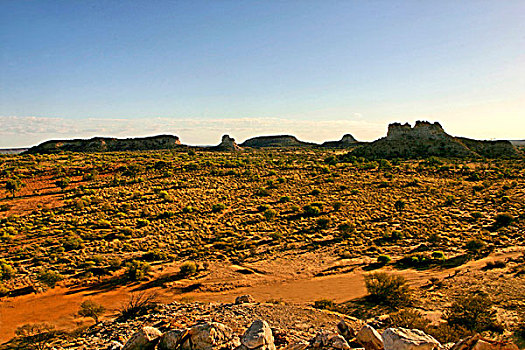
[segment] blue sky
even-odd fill
[[[241,141],[253,135],[288,133],[313,141],[339,139],[343,133],[352,133],[357,139],[370,140],[383,136],[390,121],[439,120],[450,134],[476,138],[525,138],[525,1],[309,1],[305,0],[271,1],[44,1],[2,0],[0,4],[0,147],[27,146],[52,138],[103,136],[137,136],[165,133],[177,134],[185,144],[217,143],[224,132]]]

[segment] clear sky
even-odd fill
[[[389,122],[438,121],[453,135],[484,139],[525,139],[525,1],[391,0],[387,1],[277,0],[142,1],[72,0],[36,1],[0,0],[0,147],[29,146],[51,138],[103,136],[139,136],[166,133],[178,135],[185,144],[215,144],[225,132],[240,141],[255,135],[289,133],[309,141],[338,139],[346,132],[361,140],[370,140],[384,136]]]

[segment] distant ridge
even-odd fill
[[[501,158],[513,158],[521,156],[516,148],[508,141],[482,141],[459,137],[454,137],[446,133],[438,122],[432,123],[425,121],[417,121],[413,128],[407,123],[403,124],[397,123],[390,124],[388,128],[387,136],[357,148],[351,155],[372,158],[383,158],[387,159],[396,158],[426,158],[432,156],[457,158],[474,157]]]
[[[26,153],[95,152],[108,152],[177,149],[181,151],[191,149],[207,151],[223,151],[227,152],[269,148],[292,149],[296,148],[309,149],[348,149],[351,155],[358,157],[393,159],[391,158],[426,158],[432,156],[455,158],[475,157],[498,158],[511,158],[522,157],[523,153],[518,150],[515,145],[525,145],[525,140],[509,141],[482,141],[461,137],[455,137],[447,134],[438,122],[417,121],[413,127],[409,124],[393,123],[389,125],[387,136],[372,142],[359,142],[351,134],[345,134],[339,141],[327,141],[321,144],[302,141],[291,135],[258,136],[249,139],[238,145],[233,138],[225,134],[217,146],[191,146],[182,144],[177,136],[171,135],[163,135],[148,137],[123,139],[104,137],[95,137],[90,139],[54,140],[44,142],[27,150]]]

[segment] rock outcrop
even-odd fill
[[[325,148],[338,148],[336,149],[344,148],[348,148],[357,146],[360,143],[350,134],[346,134],[338,141],[327,141],[321,144],[320,147]]]
[[[439,342],[431,336],[418,329],[408,329],[399,327],[401,328],[388,328],[381,334],[384,345],[384,350],[437,350],[440,346]]]
[[[97,137],[89,139],[59,140],[51,140],[30,148],[25,152],[32,154],[44,154],[64,152],[109,152],[132,151],[149,150],[172,149],[181,146],[179,138],[173,135],[161,135],[152,137],[136,138],[130,138],[124,139]]]
[[[228,135],[223,135],[221,141],[221,142],[218,146],[212,147],[211,148],[212,150],[225,151],[240,151],[241,149],[236,143],[234,138],[233,138]]]
[[[269,147],[278,148],[296,148],[313,147],[318,146],[313,143],[305,142],[298,140],[295,136],[287,135],[279,135],[277,136],[262,136],[251,138],[243,142],[240,146],[244,148],[244,147],[253,148],[265,148]]]
[[[397,123],[390,124],[388,128],[387,136],[378,140],[362,146],[355,149],[352,155],[359,157],[392,159],[393,158],[426,158],[432,156],[442,157],[461,158],[470,157],[511,158],[518,157],[519,154],[515,147],[508,141],[481,141],[464,138],[454,137],[446,133],[438,122],[432,123],[424,121],[417,121],[413,128],[407,123],[403,124]]]

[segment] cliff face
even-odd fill
[[[431,123],[424,121],[418,121],[413,128],[407,122],[406,124],[394,123],[389,125],[387,136],[371,143],[360,147],[354,151],[353,155],[374,158],[424,158],[432,156],[457,158],[472,157],[488,157],[493,158],[497,157],[510,158],[519,156],[517,151],[511,143],[507,141],[481,141],[463,138],[454,137],[446,133],[439,123]]]
[[[280,135],[276,136],[265,136],[255,137],[247,140],[239,145],[242,147],[258,148],[273,147],[287,148],[288,147],[310,147],[315,146],[315,144],[301,141],[295,137],[290,135]]]
[[[55,153],[68,151],[73,152],[108,152],[129,151],[146,150],[169,149],[179,146],[181,144],[178,136],[168,135],[160,135],[151,137],[122,139],[97,137],[91,139],[55,140],[48,141],[27,150],[27,153]]]

